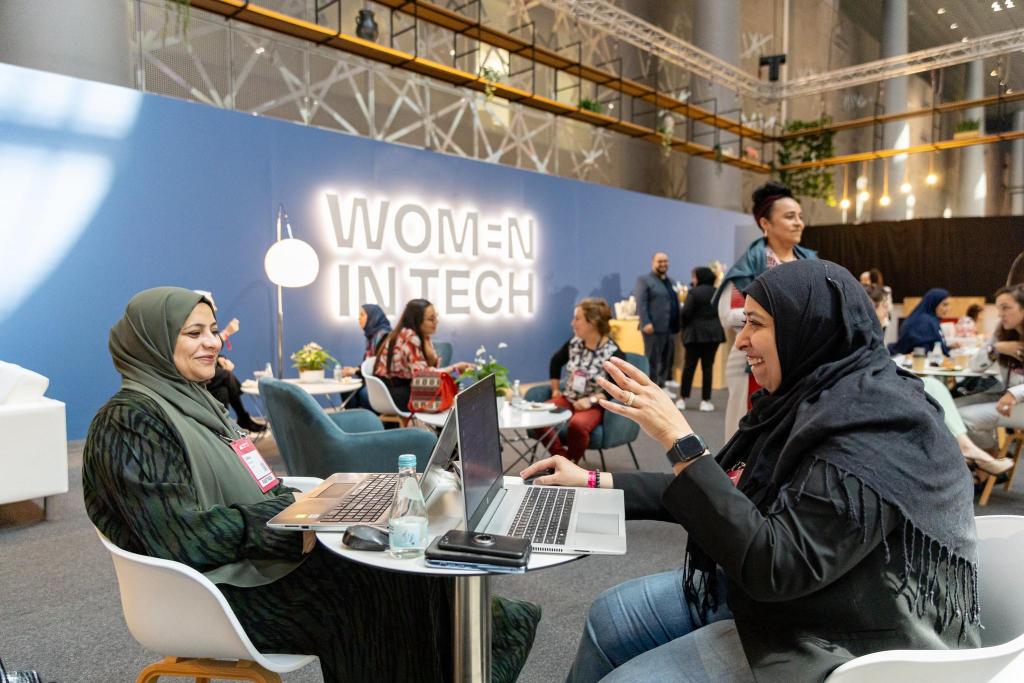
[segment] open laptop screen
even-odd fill
[[[456,406],[460,456],[461,460],[467,525],[467,530],[474,530],[500,488],[502,481],[501,447],[499,435],[494,376],[489,375],[456,396]]]

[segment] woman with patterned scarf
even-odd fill
[[[620,403],[605,402],[604,407],[636,421],[667,450],[676,474],[624,473],[600,476],[600,485],[623,489],[628,517],[678,521],[688,532],[684,569],[629,581],[602,594],[593,603],[569,681],[713,681],[717,683],[819,681],[844,662],[867,653],[892,649],[949,649],[979,646],[977,563],[971,478],[937,404],[927,397],[919,380],[890,362],[873,307],[859,282],[844,268],[826,261],[800,260],[764,272],[745,291],[745,324],[736,341],[762,387],[734,436],[714,458],[667,396],[632,365],[616,360],[607,365],[613,381],[601,384]],[[550,458],[526,469],[522,476],[553,466],[556,471],[535,483],[581,485],[588,475],[561,458]]]

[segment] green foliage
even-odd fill
[[[488,355],[485,347],[480,346],[477,350],[473,366],[462,373],[458,378],[460,382],[467,379],[480,380],[491,374],[495,374],[496,394],[503,397],[511,386],[508,369],[497,361],[493,355]],[[498,345],[498,350],[507,348],[507,344],[503,342]]]
[[[292,365],[300,370],[322,370],[328,361],[338,364],[338,361],[327,352],[318,344],[314,342],[310,342],[289,357],[296,362]]]
[[[980,130],[981,123],[980,120],[967,118],[960,121],[956,124],[955,132],[959,133],[964,132],[976,131]]]
[[[190,12],[190,0],[164,0],[164,21],[161,32],[161,39],[165,45],[169,29],[173,23],[173,34],[180,35],[183,39],[187,39],[191,19]],[[171,16],[172,12],[174,14],[173,21]]]
[[[495,84],[503,80],[505,74],[500,70],[487,66],[482,66],[479,71],[480,78],[484,80],[484,90],[487,100],[492,100],[496,89]]]
[[[779,166],[828,158],[834,155],[833,137],[835,131],[824,131],[786,139],[780,142],[776,160]],[[828,166],[794,171],[780,171],[780,180],[789,187],[797,197],[821,199],[831,204],[835,202],[833,176]],[[832,117],[824,116],[820,119],[808,121],[793,120],[788,123],[784,130],[785,134],[817,129],[830,123]]]
[[[603,113],[603,105],[597,101],[585,98],[580,100],[579,105],[579,109],[591,111],[595,113]]]

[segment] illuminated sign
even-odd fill
[[[334,314],[343,318],[357,315],[360,304],[378,303],[388,315],[399,315],[408,299],[428,298],[440,314],[448,316],[496,317],[530,315],[536,311],[536,282],[533,268],[536,260],[537,230],[534,218],[507,210],[487,215],[475,209],[455,209],[443,204],[429,205],[416,200],[346,195],[328,191],[323,194],[323,213],[333,251],[326,264],[332,280]]]

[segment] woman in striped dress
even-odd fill
[[[91,521],[114,543],[125,550],[184,563],[204,573],[221,590],[255,647],[265,652],[317,654],[325,681],[446,681],[451,679],[451,580],[374,570],[345,560],[319,546],[311,534],[269,530],[265,522],[294,501],[294,491],[275,478],[256,478],[230,446],[244,435],[203,385],[213,373],[221,342],[210,302],[191,290],[163,287],[141,292],[129,302],[125,315],[111,330],[109,348],[123,383],[119,392],[99,410],[90,427],[84,452],[83,475],[85,503]],[[540,609],[527,603],[495,601],[494,679],[514,680],[531,646]]]

